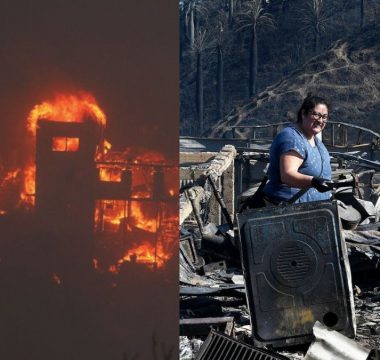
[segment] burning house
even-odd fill
[[[161,267],[171,256],[171,245],[176,239],[176,207],[173,175],[176,171],[174,165],[168,164],[163,156],[158,153],[146,151],[133,155],[133,150],[128,148],[122,151],[113,151],[110,144],[104,137],[106,118],[104,113],[89,94],[61,95],[52,102],[46,102],[33,108],[28,118],[28,129],[34,140],[30,157],[23,171],[18,170],[17,174],[23,175],[23,189],[20,196],[19,206],[34,213],[40,228],[44,230],[45,236],[54,238],[61,257],[73,263],[92,264],[96,269],[116,273],[124,262],[141,263],[153,268]]]

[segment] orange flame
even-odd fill
[[[109,267],[109,271],[116,274],[120,271],[120,267],[125,263],[138,263],[145,264],[152,267],[152,269],[164,267],[165,263],[172,257],[174,245],[177,241],[178,225],[178,215],[172,215],[164,219],[162,226],[158,233],[157,232],[155,243],[146,241],[131,248],[125,254],[116,264]]]
[[[78,151],[79,147],[79,138],[56,137],[55,137],[53,137],[52,150],[55,151]]]
[[[99,170],[99,177],[101,181],[110,182],[121,182],[121,169],[119,169],[112,167],[101,167]]]
[[[135,164],[145,164],[149,163],[162,164],[167,163],[166,157],[160,153],[156,151],[139,148],[127,148],[123,151],[110,153],[111,145],[106,139],[103,144],[103,158],[99,158],[96,160],[113,161],[129,161]]]
[[[145,217],[143,211],[141,207],[142,204],[138,202],[132,202],[132,215],[136,222],[136,226],[147,231],[152,233],[157,231],[157,222],[156,218]]]
[[[122,259],[118,260],[118,264],[119,266],[125,262],[131,262],[144,263],[154,265],[154,264],[159,268],[163,267],[165,263],[172,255],[164,250],[162,243],[159,243],[155,246],[149,243],[146,243],[129,250]]]
[[[35,138],[38,121],[40,119],[46,119],[50,121],[77,122],[82,122],[88,119],[97,122],[100,126],[105,127],[106,123],[106,116],[97,103],[95,99],[91,94],[85,92],[81,92],[77,94],[59,94],[51,101],[46,101],[33,107],[27,119],[27,129]],[[35,192],[35,164],[32,157],[24,169],[24,183],[23,190],[20,196],[21,203],[28,208],[33,207],[35,202],[34,196]],[[74,151],[78,150],[79,144],[79,139],[75,138],[62,138],[53,143],[53,150],[60,151]]]
[[[110,152],[111,144],[104,139],[99,148],[94,160],[104,162],[99,169],[99,176],[101,180],[118,182],[122,181],[122,171],[126,170],[125,162],[134,162],[140,170],[133,174],[133,178],[137,180],[133,188],[132,200],[99,200],[95,210],[95,222],[103,226],[107,225],[107,231],[116,232],[120,229],[132,230],[132,226],[142,229],[152,234],[157,233],[155,245],[148,241],[137,244],[123,255],[125,248],[117,256],[118,261],[108,269],[117,274],[122,264],[126,262],[134,262],[152,265],[159,268],[164,266],[165,262],[172,256],[172,246],[175,242],[178,229],[168,236],[163,234],[164,226],[160,225],[157,217],[154,211],[148,211],[143,202],[139,202],[137,198],[149,198],[151,194],[151,185],[145,180],[152,177],[153,173],[149,174],[150,168],[145,164],[166,164],[166,158],[158,152],[145,150],[137,148],[129,148],[121,152]],[[104,128],[106,124],[106,116],[97,104],[93,96],[87,93],[80,93],[76,94],[60,94],[50,101],[45,101],[33,107],[27,118],[27,129],[35,141],[39,119],[45,119],[51,121],[76,122],[83,122],[89,119],[96,122],[100,127]],[[5,184],[14,182],[18,183],[23,177],[23,189],[20,195],[20,203],[28,208],[33,208],[35,200],[35,178],[36,170],[34,156],[34,149],[29,149],[30,158],[23,170],[18,169],[8,173],[0,182],[0,188]],[[52,146],[52,151],[77,151],[80,146],[80,138],[58,137],[53,139]],[[59,274],[53,273],[51,278],[57,285],[61,285],[61,280]],[[94,258],[93,265],[96,270],[100,270],[101,262]],[[170,185],[170,196],[176,196],[175,185]],[[5,210],[0,210],[0,214],[5,214]],[[175,183],[175,175],[171,179]],[[178,219],[172,223],[178,224]],[[113,163],[111,167],[107,162]],[[116,164],[120,161],[122,165]]]
[[[103,223],[103,229],[106,229],[111,232],[117,232],[125,219],[127,215],[127,204],[125,200],[102,200],[97,203],[94,218],[96,224]],[[133,200],[131,203],[131,212],[129,215],[129,222],[135,226],[148,232],[154,233],[157,229],[157,219],[154,217],[150,217],[146,216],[141,208],[142,204]],[[104,211],[100,211],[102,207]]]
[[[35,176],[36,168],[34,163],[30,163],[25,167],[23,172],[24,176],[24,186],[23,190],[20,195],[20,199],[22,204],[23,204],[28,208],[33,207],[35,203],[35,197],[34,199],[35,189]]]
[[[104,113],[97,104],[95,99],[91,94],[83,92],[76,94],[58,94],[52,102],[46,101],[41,104],[34,106],[27,119],[27,129],[35,135],[36,134],[37,122],[40,119],[46,119],[52,121],[75,122],[83,122],[89,117],[103,127],[106,125],[106,117]]]
[[[22,169],[17,169],[15,170],[9,171],[2,180],[0,184],[0,187],[6,186],[9,183],[11,183],[15,181],[21,170]]]
[[[104,152],[105,154],[107,153],[111,150],[112,146],[112,144],[110,142],[105,139],[104,138],[103,145]]]

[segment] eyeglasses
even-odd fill
[[[328,119],[328,114],[322,114],[318,112],[312,111],[310,113],[313,117],[313,118],[317,120],[321,120],[324,122],[322,123],[327,123]]]

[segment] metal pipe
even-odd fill
[[[209,180],[213,190],[213,192],[221,208],[223,214],[231,230],[233,229],[233,222],[229,213],[226,207],[224,200],[221,195],[218,189],[217,188],[216,184],[210,175],[209,177],[208,175],[208,180]]]

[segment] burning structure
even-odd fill
[[[60,254],[74,263],[92,263],[97,270],[108,270],[117,273],[124,262],[143,263],[153,268],[162,267],[171,256],[171,247],[176,237],[177,208],[175,198],[175,166],[167,163],[161,154],[149,151],[143,151],[134,156],[132,148],[121,151],[111,151],[111,144],[103,137],[107,118],[91,95],[83,93],[74,95],[58,95],[54,101],[35,106],[28,117],[27,128],[33,139],[29,158],[24,170],[16,170],[16,179],[23,178],[23,188],[20,195],[19,206],[34,213],[36,220],[47,236],[59,235],[66,244],[59,249],[67,249]],[[1,191],[7,191],[6,186]]]

